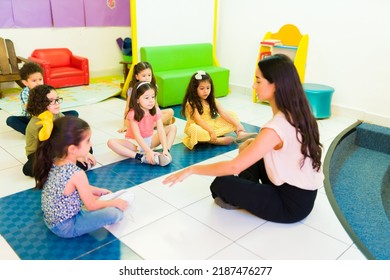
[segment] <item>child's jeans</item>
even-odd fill
[[[26,128],[31,118],[27,116],[9,116],[6,120],[6,124],[10,127],[19,132],[25,135]]]
[[[54,227],[50,229],[53,233],[60,237],[65,238],[71,238],[80,236],[96,230],[108,225],[114,224],[120,221],[123,217],[123,213],[120,209],[113,207],[106,207],[108,208],[101,209],[94,211],[88,211],[83,209],[75,216],[58,224]]]

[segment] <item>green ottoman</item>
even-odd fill
[[[326,85],[310,83],[304,83],[303,88],[305,92],[309,102],[313,116],[318,119],[329,118],[331,115],[331,104],[332,96],[334,92],[334,88]]]

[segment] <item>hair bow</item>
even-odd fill
[[[202,80],[202,75],[206,75],[205,71],[200,70],[200,72],[199,70],[195,76],[195,79],[198,80]]]
[[[46,111],[38,115],[38,118],[41,120],[35,124],[40,124],[43,126],[42,127],[39,132],[38,137],[40,141],[44,141],[48,139],[49,139],[50,136],[53,129],[53,115],[50,111],[46,110]]]

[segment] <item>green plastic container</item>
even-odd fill
[[[304,83],[303,87],[307,97],[311,108],[312,113],[316,119],[330,118],[331,114],[331,102],[333,94],[335,90],[334,88],[326,85],[309,83]]]

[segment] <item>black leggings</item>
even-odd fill
[[[317,190],[304,190],[286,183],[280,186],[276,186],[272,184],[267,175],[265,170],[264,161],[261,160],[239,174],[239,176],[228,176],[216,177],[210,187],[213,198],[219,197],[227,203],[242,208],[263,219],[274,222],[281,223],[292,223],[297,222],[307,217],[312,210],[317,193]]]

